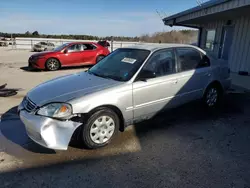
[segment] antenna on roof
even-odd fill
[[[162,11],[162,15],[163,14],[165,18],[169,16],[165,13],[167,12]]]
[[[197,4],[200,6],[202,6],[203,2],[204,4],[203,0],[196,0]]]
[[[162,21],[162,19],[163,19],[161,15],[157,9],[156,8],[156,12]]]
[[[157,14],[160,18],[163,23],[164,24],[165,24],[163,20],[164,16],[162,18],[162,16],[158,10],[156,8],[156,12]],[[164,17],[167,17],[166,12],[165,14],[166,16]],[[164,32],[165,32],[164,28],[163,31]]]

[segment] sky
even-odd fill
[[[160,12],[162,18],[198,5],[195,0],[91,0],[10,0],[0,0],[0,32],[23,33],[27,31],[32,32],[36,30],[40,33],[47,34],[82,34],[100,36],[140,36],[144,34],[150,34],[157,32],[168,31],[174,29],[182,29],[180,28],[172,28],[164,25],[156,11]]]

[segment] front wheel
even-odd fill
[[[214,84],[210,86],[206,89],[203,99],[204,103],[207,106],[205,107],[212,108],[217,107],[220,103],[222,96],[222,92],[220,88],[215,84]]]
[[[108,144],[112,139],[117,132],[119,127],[119,119],[116,113],[111,110],[107,108],[103,108],[93,113],[86,123],[87,124],[83,125],[82,132],[82,139],[84,144],[87,148],[94,149],[102,147]]]
[[[60,63],[57,59],[53,58],[49,58],[46,62],[45,66],[47,70],[52,71],[58,70],[60,67]]]

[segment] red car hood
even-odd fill
[[[39,52],[32,55],[32,57],[41,56],[45,55],[49,55],[57,53],[58,52],[52,51],[48,51],[44,52]]]

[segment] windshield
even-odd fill
[[[151,52],[147,50],[137,49],[130,49],[122,48],[116,50],[102,60],[88,71],[91,74],[101,77],[113,79],[119,81],[126,81],[130,80]]]
[[[65,48],[65,47],[69,45],[70,44],[66,43],[64,44],[63,44],[55,48],[53,51],[60,51]]]

